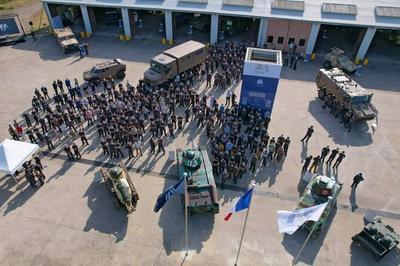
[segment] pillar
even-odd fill
[[[309,58],[313,52],[315,45],[319,33],[320,25],[322,24],[318,23],[313,23],[311,29],[307,42],[306,49],[305,54],[306,52],[306,59],[307,57]]]
[[[210,35],[210,43],[213,44],[217,43],[218,39],[218,21],[219,17],[218,14],[211,14],[211,18]]]
[[[165,25],[166,33],[165,31],[166,36],[166,40],[170,42],[171,41],[173,41],[173,26],[172,15],[172,11],[165,11]]]
[[[43,6],[49,22],[50,27],[54,29],[52,18],[48,5],[48,3],[44,2],[43,1]]]
[[[268,22],[267,18],[260,18],[259,30],[258,35],[257,43],[257,47],[263,47],[264,43],[265,45],[267,30],[268,26]]]
[[[125,36],[131,37],[132,36],[131,33],[130,23],[129,14],[128,8],[121,8],[122,18],[124,30]]]
[[[80,6],[83,19],[86,32],[91,34],[93,33],[92,29],[88,12],[87,6],[86,5],[82,5]]]
[[[363,39],[361,44],[359,48],[356,56],[356,60],[364,60],[365,57],[369,47],[372,41],[374,36],[377,29],[374,27],[369,27],[366,32]]]

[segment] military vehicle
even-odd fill
[[[139,196],[125,167],[123,163],[119,163],[118,166],[112,167],[110,170],[103,168],[100,171],[109,192],[113,194],[112,198],[115,207],[123,206],[127,210],[128,214],[132,213],[135,209]]]
[[[187,208],[189,214],[208,212],[217,213],[219,212],[219,199],[210,161],[205,147],[199,148],[189,148],[182,150],[177,150],[178,167],[180,179],[184,177],[184,173],[186,173],[188,178],[187,183]],[[184,201],[186,195],[182,194],[182,200],[183,208],[185,205]]]
[[[295,209],[301,209],[310,207],[325,203],[329,201],[328,205],[323,212],[320,218],[317,222],[309,221],[305,222],[302,226],[302,228],[311,231],[315,224],[315,228],[312,234],[319,234],[322,230],[332,209],[336,204],[337,198],[342,188],[343,184],[336,181],[335,178],[314,174],[311,178],[307,186],[303,192],[300,197],[297,205]]]
[[[349,74],[352,74],[356,72],[358,67],[349,58],[344,55],[344,51],[336,47],[332,48],[330,53],[328,53],[325,57],[324,63],[323,65],[325,69],[338,68],[344,71]]]
[[[400,235],[396,233],[392,227],[381,222],[383,217],[377,216],[365,226],[362,232],[352,237],[353,242],[357,244],[365,247],[375,256],[376,260],[382,259],[388,252],[396,247],[400,242]]]
[[[54,35],[57,41],[63,50],[65,54],[69,52],[70,51],[78,51],[79,49],[79,44],[74,34],[70,28],[68,27],[64,27],[66,28],[54,29]]]
[[[144,78],[145,82],[152,84],[159,85],[173,78],[178,74],[182,73],[187,70],[192,68],[195,66],[204,62],[208,55],[208,51],[206,46],[199,42],[193,41],[189,41],[172,48],[165,51],[161,54],[154,57],[150,62],[150,67],[144,74]]]
[[[83,79],[86,81],[91,82],[89,83],[99,84],[101,80],[106,79],[112,78],[115,79],[123,79],[125,76],[126,66],[127,65],[123,63],[121,59],[116,58],[112,60],[97,64],[90,70],[83,73]]]
[[[343,107],[352,112],[355,122],[360,121],[365,121],[374,119],[377,115],[377,110],[371,102],[373,94],[369,92],[347,75],[337,68],[334,68],[330,70],[320,69],[317,75],[316,82],[318,89],[318,97],[323,101],[329,94],[335,97],[335,99],[339,104],[343,104]]]

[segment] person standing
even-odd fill
[[[253,153],[250,164],[250,169],[252,173],[254,173],[256,169],[256,166],[257,158],[255,153]]]
[[[88,56],[89,55],[88,50],[88,44],[84,42],[83,44],[82,44],[86,55]]]
[[[338,157],[333,167],[336,168],[334,167],[338,168],[339,165],[345,157],[345,151],[342,151],[338,156]]]
[[[302,173],[304,173],[307,169],[313,157],[311,154],[310,156],[308,156],[305,160],[304,165],[303,163]]]
[[[72,150],[73,150],[75,155],[77,159],[80,159],[82,157],[79,151],[79,150],[78,146],[74,143],[72,145]]]
[[[324,147],[323,146],[321,153],[321,157],[320,155],[321,159],[322,164],[323,163],[326,156],[329,154],[330,150],[329,145],[328,145]]]
[[[293,70],[296,70],[297,68],[297,64],[299,59],[298,56],[295,56],[295,58],[293,64]]]
[[[302,142],[305,140],[307,144],[308,142],[308,141],[311,137],[314,132],[313,126],[310,126],[307,130],[307,132],[305,136],[301,139],[301,143]]]
[[[40,156],[34,156],[33,158],[35,162],[36,166],[37,164],[42,170],[44,168],[40,158],[38,157]]]
[[[320,158],[322,157],[318,156],[313,158],[313,163],[312,163],[310,168],[309,171],[310,172],[316,173],[317,168],[320,162]]]
[[[158,146],[158,151],[157,153],[161,152],[162,151],[163,151],[163,155],[165,154],[164,143],[163,139],[161,138],[159,138],[157,142]]]
[[[356,176],[354,176],[352,185],[351,186],[352,190],[355,191],[359,183],[364,180],[364,179],[362,175],[362,173],[357,174]]]
[[[44,138],[45,141],[48,147],[49,151],[53,150],[55,148],[50,137],[49,137],[48,133],[45,133]]]
[[[330,164],[335,158],[338,153],[339,153],[339,149],[337,148],[333,150],[332,149],[331,154],[328,159],[326,163],[326,164]]]
[[[284,141],[284,147],[283,145],[284,151],[284,155],[286,158],[288,150],[290,142],[290,138],[288,136]]]
[[[151,150],[150,148],[150,154],[154,154],[155,152],[156,144],[152,136],[149,141],[150,146]]]
[[[144,155],[142,153],[142,141],[141,143],[140,139],[137,139],[134,144],[134,147],[136,152],[136,156],[140,156]]]
[[[72,153],[71,148],[66,144],[64,147],[64,151],[66,152],[67,156],[70,161],[74,161],[74,157]]]
[[[82,146],[86,145],[90,145],[89,144],[88,140],[83,130],[80,130],[82,131],[78,131],[80,132],[78,133],[80,137],[82,142]]]

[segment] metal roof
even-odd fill
[[[202,48],[206,46],[200,42],[192,41],[193,40],[189,41],[174,47],[163,52],[165,54],[172,57],[176,58],[180,58],[192,52]]]
[[[152,10],[167,10],[179,12],[187,12],[217,14],[235,16],[262,17],[276,19],[298,20],[331,24],[340,24],[354,26],[371,26],[383,28],[400,28],[400,18],[395,17],[377,16],[374,9],[378,6],[387,6],[400,8],[400,1],[396,0],[329,0],[330,3],[337,4],[351,4],[357,6],[357,15],[351,16],[345,14],[329,13],[322,12],[322,5],[324,1],[318,0],[305,0],[304,12],[272,8],[272,0],[254,0],[253,6],[236,6],[223,4],[225,0],[213,0],[206,3],[198,1],[182,2],[179,0],[117,0],[41,0],[42,2],[75,5],[83,5],[105,7],[122,7]]]

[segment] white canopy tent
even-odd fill
[[[25,162],[31,158],[33,154],[39,150],[39,146],[37,144],[33,144],[9,139],[5,139],[0,145],[0,170],[14,177],[15,182],[18,183],[15,178],[14,174]]]

